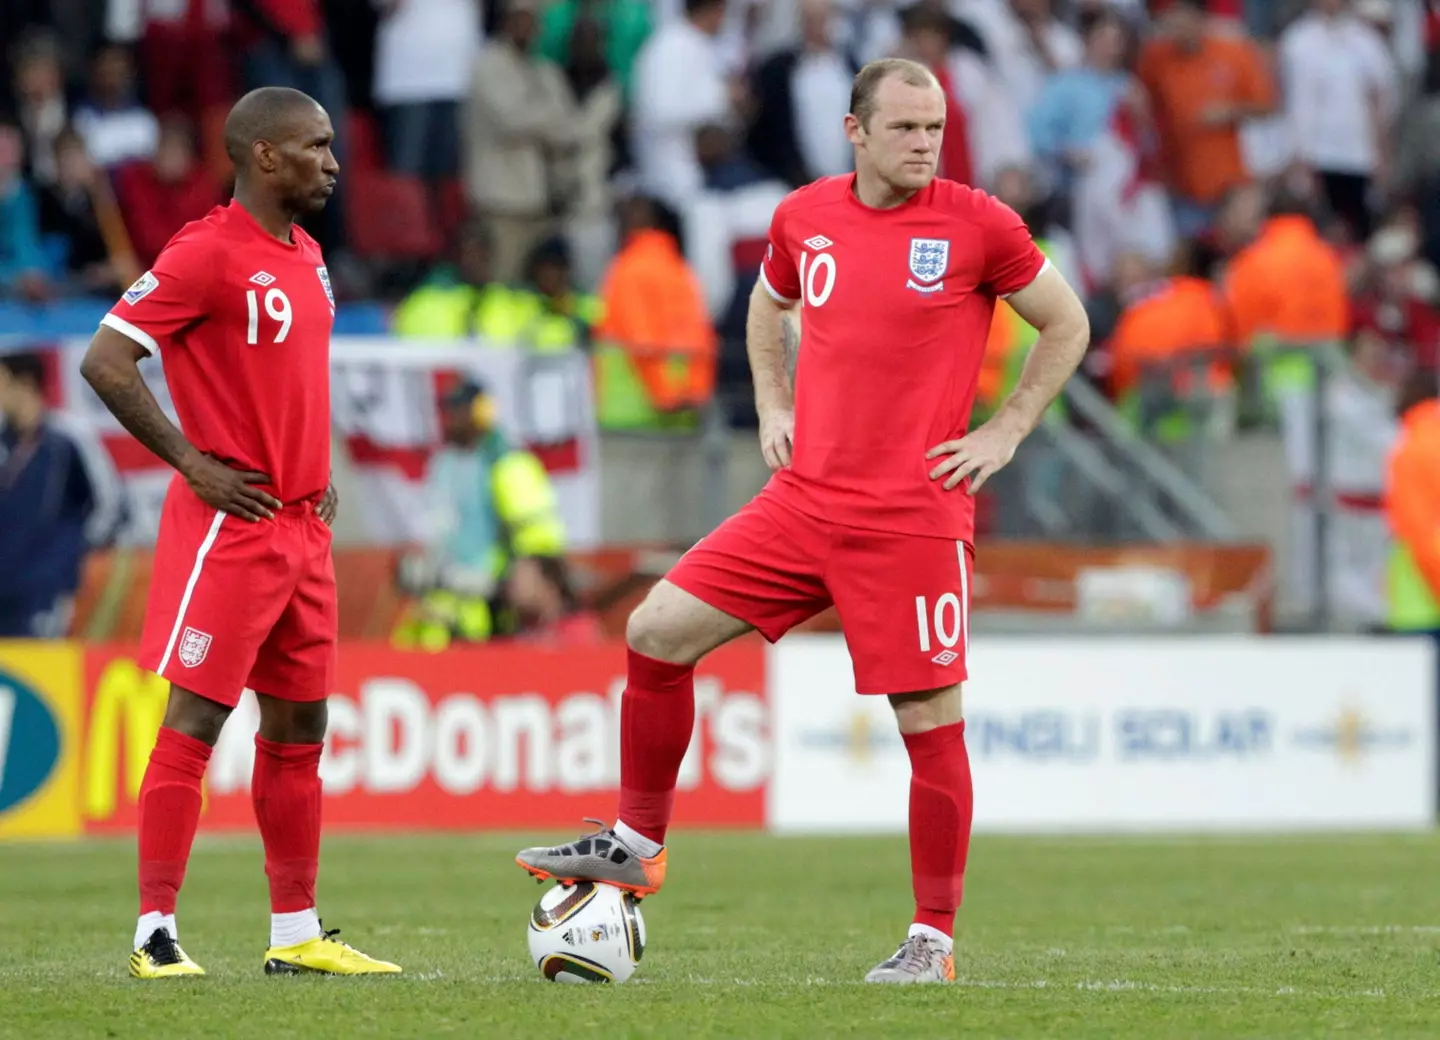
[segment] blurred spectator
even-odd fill
[[[1269,340],[1302,345],[1319,341],[1337,341],[1349,331],[1349,312],[1343,262],[1335,248],[1321,237],[1308,205],[1292,186],[1281,186],[1256,240],[1239,252],[1227,270],[1225,293],[1235,325],[1237,344],[1245,350]]]
[[[480,41],[479,0],[378,0],[381,16],[375,42],[374,101],[381,111],[385,131],[387,164],[393,171],[434,181],[456,176],[459,170],[459,110],[468,88]]]
[[[1296,157],[1318,172],[1330,209],[1347,223],[1353,237],[1368,238],[1372,221],[1372,191],[1383,189],[1394,164],[1393,123],[1399,108],[1397,65],[1376,30],[1347,10],[1347,0],[1312,0],[1310,11],[1289,26],[1280,37],[1279,55],[1286,114]]]
[[[510,324],[511,290],[493,279],[490,243],[484,224],[477,219],[469,222],[459,230],[454,242],[452,262],[435,267],[425,282],[409,294],[397,307],[392,320],[392,330],[399,336],[416,339],[498,339]]]
[[[36,201],[32,190],[23,177],[24,141],[20,131],[12,125],[0,123],[0,296],[18,296],[23,299],[36,300],[45,298],[52,292],[44,274],[46,262],[41,240]]]
[[[1320,590],[1316,582],[1313,507],[1309,492],[1314,482],[1315,372],[1316,352],[1332,353],[1351,329],[1344,263],[1337,250],[1320,235],[1305,193],[1306,185],[1292,180],[1279,187],[1259,236],[1235,257],[1225,275],[1225,291],[1239,348],[1255,357],[1266,402],[1277,411],[1293,495],[1288,558],[1282,570],[1288,601],[1302,610],[1311,609]]]
[[[1235,255],[1257,238],[1266,217],[1268,201],[1264,187],[1256,182],[1247,182],[1227,188],[1218,205],[1215,219],[1209,229],[1191,245],[1191,255],[1194,268],[1198,275],[1219,282],[1223,279],[1223,269]]]
[[[1124,309],[1109,343],[1112,394],[1139,433],[1174,442],[1196,433],[1186,402],[1223,421],[1234,384],[1228,360],[1213,355],[1230,346],[1231,331],[1224,304],[1212,283],[1189,275],[1165,276],[1141,254],[1124,254],[1116,264],[1116,286]]]
[[[1074,30],[1055,17],[1050,0],[972,0],[963,8],[965,18],[978,30],[985,44],[989,59],[1001,79],[1006,94],[1019,112],[1028,112],[1037,101],[1047,80],[1056,73],[1081,64],[1084,50],[1081,40]]]
[[[748,359],[745,349],[748,303],[767,249],[770,219],[790,188],[739,150],[733,134],[723,126],[703,127],[697,137],[697,150],[705,175],[705,187],[683,213],[685,252],[701,285],[722,344],[718,361],[717,381],[724,389],[736,391],[726,403],[731,424],[750,429],[756,422]]]
[[[499,338],[529,351],[544,353],[591,347],[593,329],[601,320],[602,306],[596,297],[575,291],[570,248],[563,238],[553,237],[538,244],[527,261],[523,286],[513,291],[508,327]]]
[[[615,248],[614,199],[609,177],[615,162],[615,140],[623,115],[623,92],[605,57],[607,43],[602,22],[587,16],[574,22],[564,72],[578,111],[579,144],[572,154],[573,170],[568,180],[576,186],[567,211],[565,230],[575,254],[576,283],[588,290],[595,288]]]
[[[558,556],[529,556],[517,558],[512,566],[506,582],[506,598],[514,617],[517,637],[525,641],[560,648],[594,644],[603,640],[604,634],[598,615],[582,606],[576,593],[564,557]]]
[[[83,563],[90,548],[105,543],[113,534],[120,518],[119,484],[103,448],[65,429],[47,414],[43,390],[45,366],[38,354],[22,353],[0,356],[0,531],[0,571],[6,578],[0,585],[0,638],[59,638],[68,633]]]
[[[76,108],[73,126],[84,140],[91,160],[103,168],[109,169],[133,160],[146,160],[154,155],[159,133],[158,123],[154,115],[139,103],[134,90],[134,70],[129,51],[120,45],[106,45],[93,58],[89,96]]]
[[[715,334],[708,317],[703,290],[671,233],[662,229],[660,213],[654,201],[642,196],[621,203],[621,246],[601,285],[604,320],[596,333],[597,409],[601,424],[609,428],[654,428],[693,425],[694,410],[711,399],[715,378]]]
[[[46,30],[30,30],[16,44],[14,61],[16,111],[30,163],[29,174],[37,184],[48,184],[55,180],[54,140],[69,123],[70,106],[65,95],[59,43],[53,34]]]
[[[1085,20],[1083,65],[1057,73],[1048,80],[1027,116],[1031,141],[1037,156],[1048,164],[1048,172],[1057,184],[1069,185],[1075,173],[1086,170],[1092,160],[1091,147],[1111,125],[1115,110],[1138,86],[1125,68],[1128,45],[1125,25],[1118,15],[1104,9]]]
[[[695,150],[695,135],[702,125],[728,122],[732,115],[733,90],[728,84],[716,40],[725,22],[726,0],[685,0],[685,17],[662,24],[646,42],[637,58],[633,96],[632,150],[641,188],[679,210],[702,188],[703,175]]]
[[[576,146],[580,136],[579,118],[563,74],[554,64],[531,53],[537,30],[537,0],[508,0],[497,37],[489,41],[475,63],[464,127],[466,138],[466,183],[471,201],[485,218],[492,241],[494,275],[505,282],[520,278],[527,255],[550,231],[568,193],[559,178],[575,168],[573,162],[561,163],[562,155]]]
[[[1375,627],[1385,622],[1385,569],[1390,540],[1382,503],[1386,458],[1399,432],[1395,417],[1397,391],[1407,367],[1404,357],[1379,338],[1361,335],[1350,343],[1346,364],[1329,377],[1325,397],[1328,478],[1333,507],[1326,530],[1328,600],[1333,616],[1350,627]],[[1314,488],[1304,488],[1304,495],[1313,502]],[[1313,534],[1305,544],[1313,545]]]
[[[79,291],[112,295],[129,283],[124,276],[133,272],[128,268],[122,273],[112,260],[95,204],[95,191],[109,192],[108,185],[101,185],[104,175],[90,159],[85,143],[74,130],[65,130],[56,140],[57,179],[39,192],[39,217],[41,231],[60,254],[54,266],[66,272],[69,283]]]
[[[1418,256],[1418,238],[1413,228],[1398,224],[1381,229],[1371,238],[1367,251],[1369,273],[1364,289],[1355,300],[1353,321],[1356,339],[1373,339],[1403,363],[1434,369],[1440,361],[1440,309],[1435,304],[1435,270]]]
[[[541,55],[557,65],[567,66],[573,61],[577,27],[583,18],[598,22],[606,65],[627,96],[631,93],[635,63],[643,44],[650,34],[652,21],[651,5],[643,0],[555,0],[544,9],[538,49]]]
[[[178,112],[188,117],[197,128],[203,126],[232,99],[234,72],[224,37],[231,25],[228,0],[143,0],[140,45],[140,61],[148,106],[161,118]]]
[[[21,48],[12,41],[24,41],[28,31],[51,25],[51,0],[8,0],[0,5],[0,83],[13,84],[16,73],[16,65]]]
[[[1388,627],[1395,632],[1428,632],[1440,642],[1440,540],[1435,536],[1440,527],[1440,483],[1434,476],[1440,469],[1440,400],[1436,399],[1437,375],[1434,370],[1414,370],[1402,386],[1398,408],[1402,430],[1388,461],[1385,500],[1388,522],[1395,537],[1387,573]]]
[[[1073,198],[1073,226],[1080,256],[1081,278],[1074,283],[1090,293],[1110,286],[1117,257],[1122,253],[1138,253],[1156,268],[1168,268],[1176,249],[1176,232],[1155,149],[1140,127],[1131,107],[1123,104],[1115,108],[1105,129],[1087,146],[1085,163],[1077,178]]]
[[[853,77],[859,69],[852,57],[836,48],[833,31],[835,16],[833,0],[800,0],[802,39],[799,47],[784,50],[762,63],[755,77],[755,95],[759,107],[749,133],[749,152],[773,174],[796,188],[820,177],[849,172],[853,167],[853,153],[842,126],[848,110]]]
[[[136,254],[144,267],[151,265],[170,238],[188,222],[201,219],[221,201],[220,192],[207,170],[199,165],[191,126],[182,116],[171,116],[163,123],[153,161],[129,164],[116,174],[117,192]]]
[[[399,647],[441,651],[453,641],[480,642],[517,630],[520,615],[544,615],[543,595],[519,561],[530,557],[559,557],[565,552],[566,534],[553,487],[542,464],[531,452],[512,446],[497,426],[497,406],[483,386],[464,378],[443,393],[440,404],[444,444],[430,459],[425,481],[429,524],[426,544],[402,560],[401,587],[419,599],[401,620],[393,639]],[[513,590],[507,584],[517,565],[522,571]]]
[[[1139,75],[1150,95],[1174,198],[1177,228],[1183,237],[1192,237],[1204,230],[1213,218],[1216,205],[1228,187],[1249,179],[1242,151],[1240,131],[1247,119],[1268,114],[1275,105],[1274,87],[1258,49],[1246,38],[1210,27],[1200,0],[1174,0],[1163,18],[1163,35],[1148,42],[1140,58]]]

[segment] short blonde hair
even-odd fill
[[[885,58],[867,63],[854,77],[850,101],[850,111],[860,123],[862,128],[868,130],[868,123],[875,110],[875,96],[881,83],[888,77],[894,76],[910,86],[939,88],[939,82],[933,73],[922,64],[908,59],[898,58]]]

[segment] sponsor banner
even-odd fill
[[[81,653],[75,646],[58,643],[0,642],[0,837],[62,837],[78,835],[81,824],[78,811],[79,763],[76,742],[81,729]]]
[[[469,345],[428,345],[379,337],[341,337],[332,343],[332,417],[338,451],[344,451],[364,493],[354,496],[364,515],[367,540],[391,545],[422,540],[425,515],[415,505],[428,458],[441,439],[435,393],[443,378],[463,371],[485,385],[496,402],[499,426],[516,442],[535,450],[552,477],[572,546],[585,547],[598,543],[600,528],[599,450],[589,360],[579,351],[538,355],[527,351]],[[172,471],[121,428],[78,374],[85,341],[74,340],[59,349],[57,408],[82,431],[92,434],[108,451],[126,490],[127,517],[121,540],[126,544],[153,544]],[[161,364],[150,361],[139,366],[147,384],[172,420],[176,418]]]
[[[584,817],[613,815],[619,776],[619,713],[625,666],[625,647],[617,645],[557,652],[525,647],[482,647],[429,655],[359,645],[341,646],[336,693],[330,700],[329,734],[322,766],[326,828],[462,829],[505,828],[576,830]],[[696,735],[683,765],[676,805],[677,825],[759,827],[772,762],[762,646],[746,640],[710,656],[697,672]],[[129,650],[107,649],[86,654],[86,706],[82,809],[87,833],[132,832],[136,824],[136,796],[163,713],[168,683],[137,667]],[[253,828],[249,790],[259,709],[248,692],[226,726],[209,765],[202,829]]]
[[[1275,829],[1427,828],[1434,825],[1436,744],[1434,651],[1428,641],[1326,638],[1306,639],[985,640],[974,650],[965,695],[967,742],[975,783],[975,828],[982,831],[1181,831]],[[844,642],[833,636],[790,638],[771,652],[770,675],[777,766],[769,792],[767,820],[778,831],[903,831],[907,825],[909,762],[886,698],[856,696]]]

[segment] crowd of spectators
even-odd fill
[[[150,262],[172,232],[227,196],[220,123],[237,92],[262,84],[293,84],[321,100],[335,121],[343,191],[316,224],[341,295],[406,299],[397,328],[457,334],[495,330],[538,348],[618,345],[630,362],[610,365],[611,384],[652,409],[611,402],[616,424],[654,424],[692,406],[714,386],[744,387],[743,306],[763,252],[770,212],[792,186],[851,168],[842,126],[852,74],[865,60],[901,53],[934,70],[949,102],[941,174],[991,190],[1015,207],[1089,303],[1099,344],[1086,371],[1109,391],[1124,394],[1137,368],[1169,352],[1272,334],[1291,339],[1365,332],[1432,365],[1440,329],[1433,264],[1440,256],[1440,93],[1440,11],[1406,0],[669,0],[8,0],[0,6],[6,97],[0,96],[0,295],[38,302],[66,294],[112,295]],[[1331,272],[1284,290],[1297,325],[1278,327],[1263,284],[1293,254]],[[1002,310],[991,345],[987,392],[1002,394],[1026,336]],[[495,285],[486,309],[455,305],[474,296]],[[1354,307],[1315,300],[1336,288]]]

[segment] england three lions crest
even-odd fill
[[[921,292],[934,292],[943,288],[942,280],[948,268],[950,240],[911,238],[909,255],[909,271],[912,276],[906,286]]]
[[[333,294],[332,285],[328,274],[328,270],[326,266],[317,266],[316,271],[330,305],[330,309],[333,317],[335,310],[335,299]]]
[[[186,625],[183,631],[178,652],[178,656],[181,663],[188,668],[194,668],[203,662],[213,641],[211,635]]]

